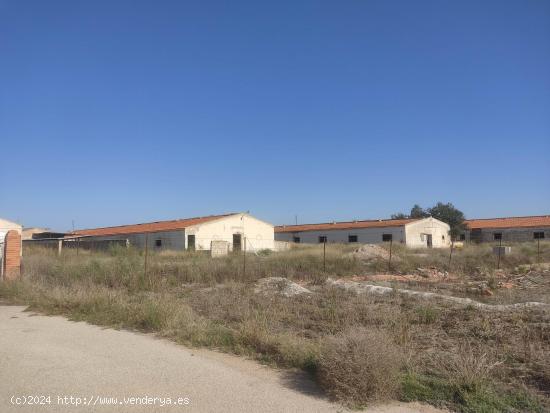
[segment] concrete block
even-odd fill
[[[493,253],[496,255],[500,255],[502,256],[510,254],[512,250],[511,246],[494,246],[493,249]]]
[[[214,240],[212,241],[211,242],[211,246],[210,250],[211,254],[211,257],[216,257],[225,256],[228,254],[229,250],[229,241]]]

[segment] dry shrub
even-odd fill
[[[445,376],[449,382],[460,388],[466,388],[472,390],[478,390],[490,381],[492,371],[501,364],[486,352],[483,352],[479,349],[474,348],[469,342],[459,344],[456,352],[450,353],[447,352],[438,354],[434,359],[434,365],[435,369]]]
[[[403,365],[403,357],[400,350],[386,333],[378,330],[356,329],[326,338],[322,345],[317,372],[319,381],[328,394],[339,400],[351,405],[360,406],[368,402],[386,400],[396,396],[400,383],[400,371]]]

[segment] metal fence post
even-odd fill
[[[144,277],[147,278],[148,278],[147,270],[148,258],[148,233],[146,233],[145,236],[145,245],[144,264]]]
[[[246,276],[246,236],[245,238],[243,234],[243,280]]]
[[[323,247],[323,272],[326,272],[326,237],[324,238]]]
[[[501,237],[499,241],[498,257],[497,264],[497,270],[500,269],[501,251],[502,242],[502,238],[503,234],[501,234]]]
[[[390,239],[390,248],[389,255],[388,268],[388,272],[391,272],[391,268],[392,252],[393,236]]]

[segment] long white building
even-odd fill
[[[74,231],[71,235],[87,242],[102,241],[125,241],[130,245],[140,248],[147,246],[150,250],[211,250],[212,241],[226,241],[230,251],[242,250],[255,251],[266,249],[274,249],[274,226],[258,219],[246,213],[230,213],[232,214],[219,215],[128,225],[79,230]]]
[[[405,244],[410,247],[442,248],[450,246],[449,225],[434,218],[430,217],[422,219],[369,220],[297,225],[285,225],[275,227],[275,240],[298,243],[379,243],[392,241]]]

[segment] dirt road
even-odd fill
[[[71,322],[61,317],[49,317],[23,312],[24,307],[0,306],[0,412],[132,412],[171,411],[186,412],[334,412],[346,410],[323,398],[309,379],[298,373],[281,372],[244,359],[205,350],[190,349],[147,335],[101,328],[83,323]],[[373,413],[408,413],[417,412],[430,413],[438,411],[428,406],[393,404],[369,409]],[[43,403],[38,405],[22,404],[29,401]]]

